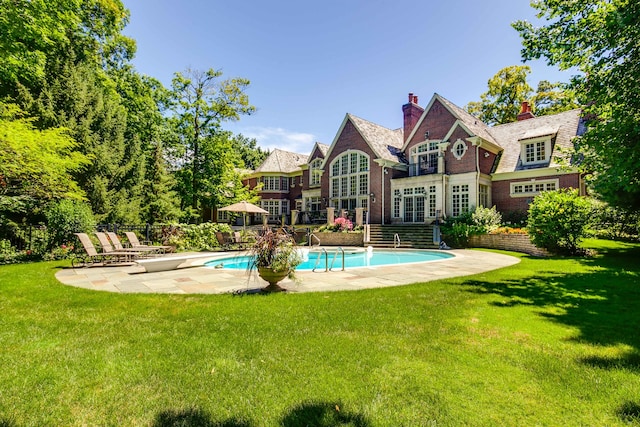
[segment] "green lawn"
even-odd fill
[[[469,277],[358,292],[283,294],[265,296],[143,295],[100,293],[65,286],[55,281],[56,262],[0,267],[0,426],[88,425],[213,426],[329,426],[590,425],[640,425],[640,246],[592,240],[587,244],[600,252],[591,259],[567,258],[538,259],[520,254],[522,263],[505,269]]]

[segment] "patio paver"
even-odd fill
[[[56,278],[66,285],[99,291],[127,293],[151,293],[182,294],[197,293],[218,294],[260,288],[268,285],[255,274],[250,277],[245,270],[220,269],[202,266],[206,261],[229,257],[230,253],[212,252],[210,258],[198,258],[191,262],[189,266],[170,271],[145,273],[143,268],[138,265],[74,268],[63,269],[56,273]],[[318,292],[367,289],[378,287],[396,286],[479,273],[509,266],[519,262],[519,258],[491,252],[463,250],[450,250],[454,258],[424,263],[358,268],[326,272],[296,271],[299,283],[286,279],[279,283],[290,292]]]

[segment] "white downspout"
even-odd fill
[[[381,174],[381,178],[382,180],[381,185],[382,189],[381,202],[381,217],[382,219],[381,224],[384,225],[385,221],[384,222],[385,216],[385,173],[386,167],[385,169],[384,163],[381,168],[382,173]]]
[[[476,201],[475,205],[476,209],[479,205],[479,178],[480,174],[479,161],[479,149],[482,144],[482,140],[479,140],[477,145],[476,146],[476,176],[475,197]]]

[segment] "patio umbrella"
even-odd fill
[[[246,213],[253,213],[268,214],[268,211],[260,207],[246,201],[242,201],[219,209],[221,211],[238,212],[243,213],[243,228],[247,229],[246,228]]]

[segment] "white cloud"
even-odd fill
[[[263,127],[249,127],[241,130],[240,133],[247,137],[256,139],[259,147],[270,151],[276,148],[302,154],[309,154],[315,141],[315,137],[313,134],[291,131],[283,128]]]

